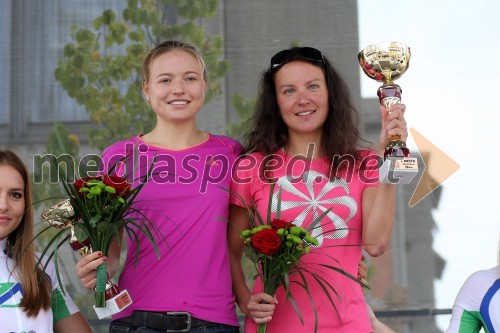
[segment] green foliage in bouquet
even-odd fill
[[[156,241],[157,236],[166,241],[156,225],[151,222],[143,213],[133,206],[137,196],[151,175],[153,163],[144,179],[140,179],[137,186],[133,188],[129,182],[124,178],[112,175],[114,167],[109,170],[109,174],[93,177],[86,177],[78,179],[74,182],[69,181],[67,170],[58,167],[58,159],[53,155],[47,155],[51,162],[58,170],[63,189],[66,195],[63,199],[69,200],[70,208],[60,210],[56,219],[62,222],[66,225],[52,237],[41,253],[38,264],[42,262],[44,256],[49,255],[49,260],[54,258],[57,276],[60,281],[57,256],[57,251],[71,236],[66,229],[71,227],[80,245],[91,244],[91,252],[100,251],[106,256],[114,239],[120,236],[121,230],[125,231],[130,239],[135,239],[135,263],[139,260],[140,250],[139,234],[142,234],[153,246],[158,259],[160,255]],[[105,295],[107,276],[107,264],[105,263],[97,268],[96,307],[104,307],[106,302]],[[36,234],[35,239],[51,229],[49,225]]]

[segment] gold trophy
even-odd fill
[[[410,53],[410,47],[401,43],[395,42],[388,42],[370,45],[362,50],[358,55],[359,64],[367,76],[384,84],[378,88],[377,93],[380,103],[388,109],[395,104],[400,103],[402,90],[401,87],[393,82],[404,74],[409,67]],[[380,178],[382,182],[399,183],[409,183],[418,172],[418,166],[416,158],[410,158],[410,152],[404,141],[402,141],[400,135],[393,135],[389,139],[384,151],[384,163],[380,170]]]

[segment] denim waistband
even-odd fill
[[[191,316],[190,312],[184,312],[180,311],[176,312],[153,312],[136,310],[132,316],[121,318],[114,322],[121,322],[138,327],[142,327],[160,330],[164,330],[167,332],[187,332],[192,328],[204,326],[219,325],[216,323],[199,319]]]

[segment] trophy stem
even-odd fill
[[[389,109],[392,105],[397,104],[401,102],[401,96],[402,90],[400,86],[396,84],[386,84],[378,88],[377,93],[380,103],[386,107],[386,109]]]
[[[402,91],[400,86],[392,83],[393,84],[386,84],[380,87],[377,92],[381,106],[382,104],[387,110],[393,105],[397,104],[401,102],[401,95]],[[401,158],[410,157],[410,153],[407,147],[405,142],[401,140],[401,135],[392,135],[389,140],[385,148],[384,159],[391,158]]]

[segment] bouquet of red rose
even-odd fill
[[[284,287],[287,297],[291,301],[300,320],[303,324],[302,317],[295,303],[290,286],[290,274],[297,274],[301,280],[297,285],[301,286],[309,296],[312,302],[314,301],[309,293],[305,276],[310,273],[326,294],[334,309],[336,309],[331,293],[336,294],[336,290],[320,276],[308,269],[301,267],[301,257],[311,252],[311,246],[318,246],[318,240],[310,235],[311,230],[317,227],[321,220],[328,214],[329,210],[317,217],[307,229],[295,226],[292,222],[285,221],[280,219],[281,203],[281,193],[278,189],[276,218],[271,219],[271,211],[274,189],[274,184],[271,185],[270,195],[266,220],[261,216],[253,203],[250,207],[243,198],[237,195],[239,199],[246,207],[251,228],[240,233],[245,245],[243,249],[245,254],[255,266],[257,273],[256,277],[261,277],[265,294],[274,295],[280,286]],[[322,266],[342,274],[361,284],[363,284],[353,276],[337,267],[322,264]],[[257,333],[266,333],[267,324],[259,324]],[[313,305],[314,313],[317,319],[317,314]],[[317,331],[317,320],[316,321],[315,332]]]
[[[61,181],[68,198],[43,213],[42,217],[53,226],[62,229],[50,241],[42,253],[40,261],[53,245],[57,245],[49,257],[57,255],[56,251],[66,239],[70,239],[70,245],[83,256],[91,252],[100,251],[106,256],[113,240],[119,235],[120,230],[124,229],[130,237],[138,238],[138,233],[142,233],[152,244],[159,259],[159,251],[154,237],[160,235],[157,227],[134,207],[134,201],[139,192],[146,182],[141,181],[134,189],[125,178],[112,175],[105,174],[101,176],[80,178],[74,182]],[[106,262],[97,268],[97,281],[95,289],[96,311],[101,318],[117,312],[129,305],[131,301],[127,294],[120,297],[115,309],[103,310],[99,312],[99,308],[107,307],[106,301],[115,296],[120,290],[108,281]],[[139,242],[135,242],[137,247],[135,251],[137,261],[139,254]],[[38,233],[35,238],[50,228],[49,226]],[[71,228],[71,234],[67,235],[65,228]],[[64,180],[65,173],[60,171]],[[54,163],[58,163],[54,156]],[[57,259],[55,263],[57,271]],[[131,213],[135,213],[133,218]]]
[[[240,233],[246,245],[244,251],[247,257],[253,262],[258,264],[258,272],[262,279],[265,293],[270,295],[274,295],[279,286],[284,285],[286,289],[288,281],[286,278],[291,271],[297,268],[300,258],[305,254],[310,253],[310,245],[318,245],[317,239],[310,236],[308,232],[304,229],[282,220],[278,219],[273,219],[269,225],[263,225],[255,227],[250,230],[245,230]]]

